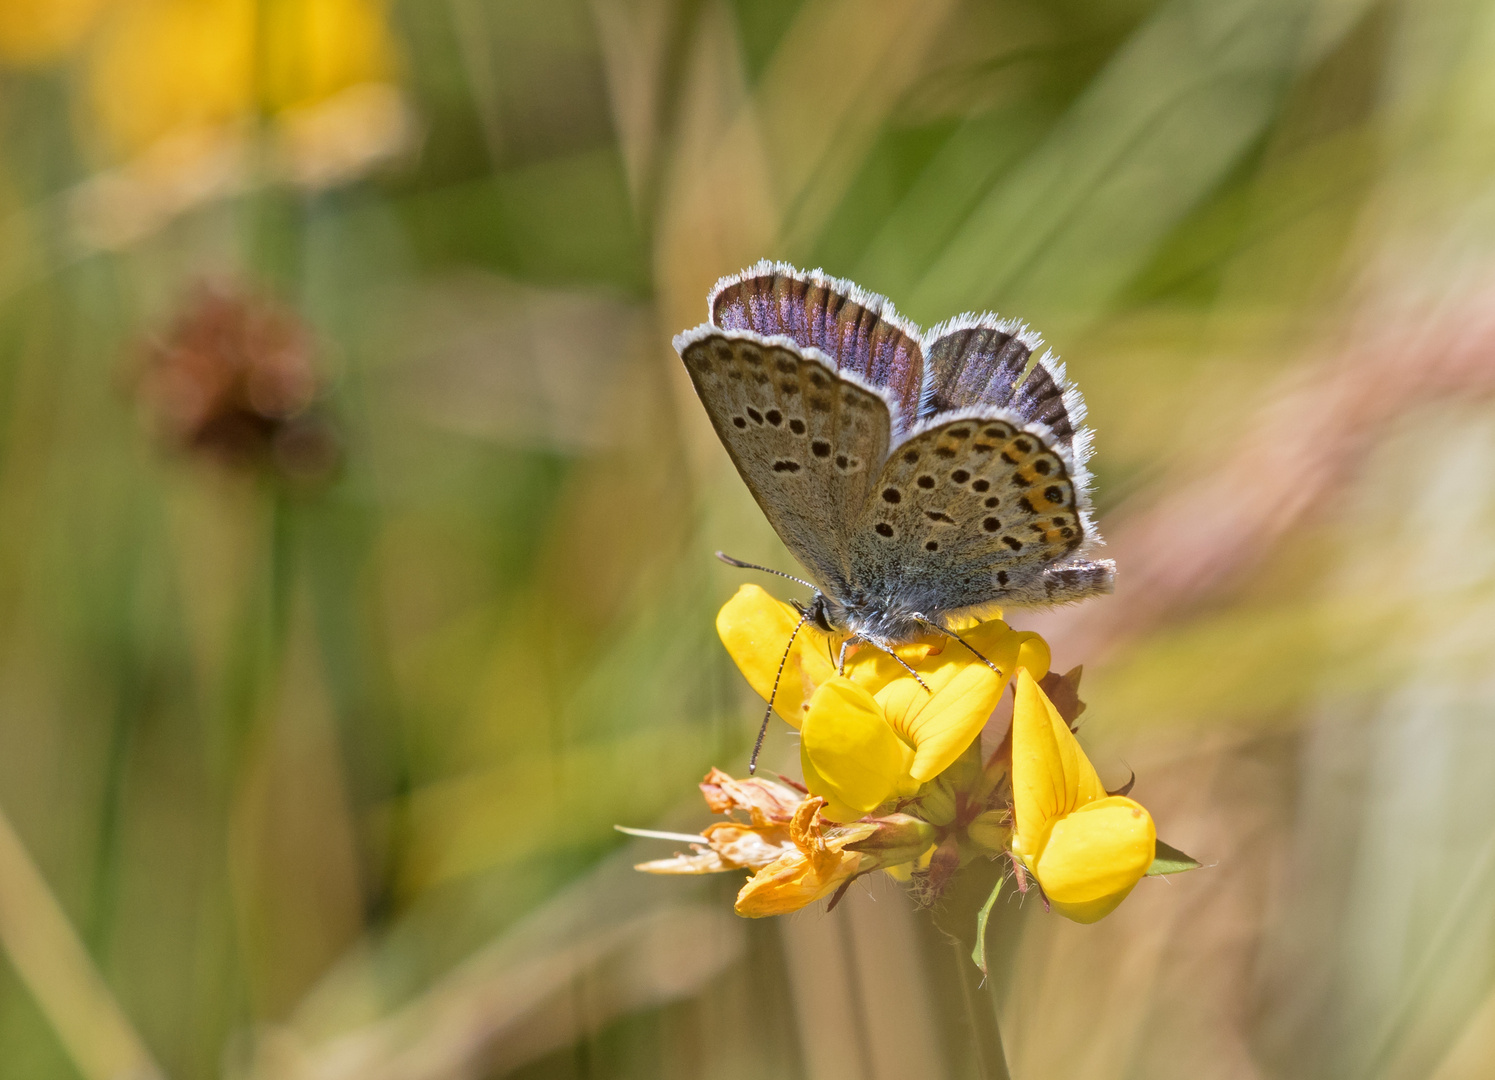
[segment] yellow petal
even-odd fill
[[[1023,632],[1017,635],[1021,642],[1018,654],[1017,663],[1030,672],[1035,680],[1041,680],[1049,673],[1051,662],[1051,654],[1047,642],[1035,632]]]
[[[907,675],[876,694],[889,723],[902,738],[917,749],[910,771],[911,778],[921,783],[939,775],[964,753],[979,733],[996,706],[1015,667],[1025,635],[1017,634],[995,619],[962,635],[972,648],[952,641],[938,657],[933,657],[918,669],[928,691]],[[978,659],[972,649],[991,661],[1000,675]]]
[[[834,795],[832,786],[819,774],[801,742],[801,764],[805,785],[811,792],[820,796],[824,803],[821,813],[827,820],[838,823],[854,822],[867,812],[850,806]]]
[[[1042,853],[1053,823],[1083,805],[1106,797],[1106,793],[1094,769],[1066,724],[1026,668],[1018,669],[1012,727],[1012,779],[1015,820],[1014,847],[1031,868]]]
[[[1055,822],[1040,856],[1031,865],[1048,898],[1059,912],[1079,922],[1093,922],[1113,910],[1145,874],[1155,855],[1156,835],[1153,821],[1144,807],[1129,798],[1114,796],[1091,802]]]
[[[939,656],[946,642],[934,640],[924,640],[894,647],[897,659],[882,648],[865,643],[859,643],[848,658],[844,674],[873,695],[894,681],[908,677],[906,665],[920,671],[927,666],[930,658]]]
[[[775,599],[758,585],[745,585],[720,609],[716,625],[723,644],[753,689],[767,701],[779,676],[778,690],[774,698],[774,711],[793,727],[799,728],[813,690],[836,673],[830,655],[831,640],[808,622],[800,628],[786,658],[785,649],[801,616],[794,608]]]
[[[896,793],[907,775],[913,752],[895,733],[884,718],[883,711],[871,694],[847,677],[839,676],[827,680],[813,695],[801,732],[801,747],[806,783],[812,792],[860,815],[868,813]]]
[[[884,712],[893,728],[916,747],[916,756],[910,768],[911,777],[922,783],[938,775],[959,758],[979,734],[1001,698],[1007,681],[978,660],[962,667],[942,688],[932,694],[926,692],[911,679],[906,679],[885,690]]]

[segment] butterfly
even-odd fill
[[[766,261],[718,282],[708,297],[709,320],[673,340],[718,435],[747,486],[786,547],[809,572],[816,594],[801,618],[888,651],[932,631],[952,635],[956,619],[991,607],[1071,602],[1113,590],[1114,563],[1086,557],[1101,540],[1092,519],[1087,460],[1092,446],[1082,399],[1050,353],[1033,357],[1042,340],[1022,324],[989,314],[957,316],[926,333],[899,315],[888,300],[843,280]]]

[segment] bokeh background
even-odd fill
[[[1092,407],[1100,519],[1121,578],[1116,596],[1011,621],[1049,634],[1060,668],[1085,664],[1083,738],[1107,781],[1125,781],[1204,871],[1143,884],[1111,919],[1085,928],[1012,902],[995,913],[991,994],[1017,1080],[1477,1079],[1495,1074],[1495,3],[1458,0],[0,0],[0,1016],[2,1080],[474,1080],[485,1077],[962,1080],[977,1073],[957,954],[896,890],[874,882],[836,910],[750,924],[729,913],[735,879],[647,879],[629,867],[670,847],[615,834],[613,823],[691,831],[707,821],[693,785],[711,764],[742,772],[759,709],[713,637],[713,611],[744,578],[711,551],[793,567],[729,466],[667,341],[703,318],[710,283],[766,255],[856,279],[926,325],[973,307],[1029,319],[1064,357]],[[766,760],[792,771],[797,751],[780,726]]]

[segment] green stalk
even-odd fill
[[[997,1017],[994,996],[984,984],[987,980],[972,962],[963,944],[957,942],[952,944],[968,1017],[973,1035],[978,1072],[981,1080],[1011,1080]]]

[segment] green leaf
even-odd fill
[[[1187,854],[1159,840],[1156,843],[1155,858],[1146,872],[1147,876],[1159,876],[1179,873],[1199,868],[1202,864]]]
[[[992,909],[1006,881],[1006,875],[1002,874],[997,880],[977,916],[975,945],[972,954],[972,959],[985,977],[987,973],[987,964],[985,942],[987,924]]]

